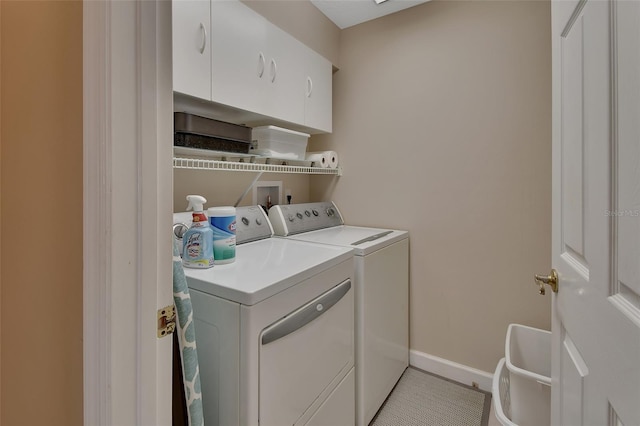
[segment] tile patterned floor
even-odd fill
[[[409,367],[404,374],[369,426],[488,426],[488,420],[490,416],[491,395],[485,392]]]

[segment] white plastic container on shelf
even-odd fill
[[[304,133],[273,126],[264,126],[252,128],[252,140],[250,153],[277,158],[297,160],[304,160],[309,136],[309,134]]]
[[[505,359],[498,364],[493,381],[493,395],[497,418],[504,426],[541,426],[550,424],[551,348],[551,332],[517,324],[511,324],[508,328],[505,345]]]

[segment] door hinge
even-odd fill
[[[157,337],[160,338],[164,337],[173,333],[175,329],[176,325],[176,320],[175,305],[170,305],[157,311]]]

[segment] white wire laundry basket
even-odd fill
[[[511,324],[508,329],[505,345],[505,357],[500,360],[496,368],[492,385],[492,392],[496,417],[503,426],[544,426],[550,424],[551,354],[551,332],[517,324]]]

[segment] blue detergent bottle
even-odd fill
[[[187,231],[183,237],[183,252],[182,261],[184,267],[204,269],[214,267],[213,244],[213,234],[203,209],[206,199],[198,195],[188,195],[186,198],[189,203],[186,211],[193,210],[193,220],[191,228]]]

